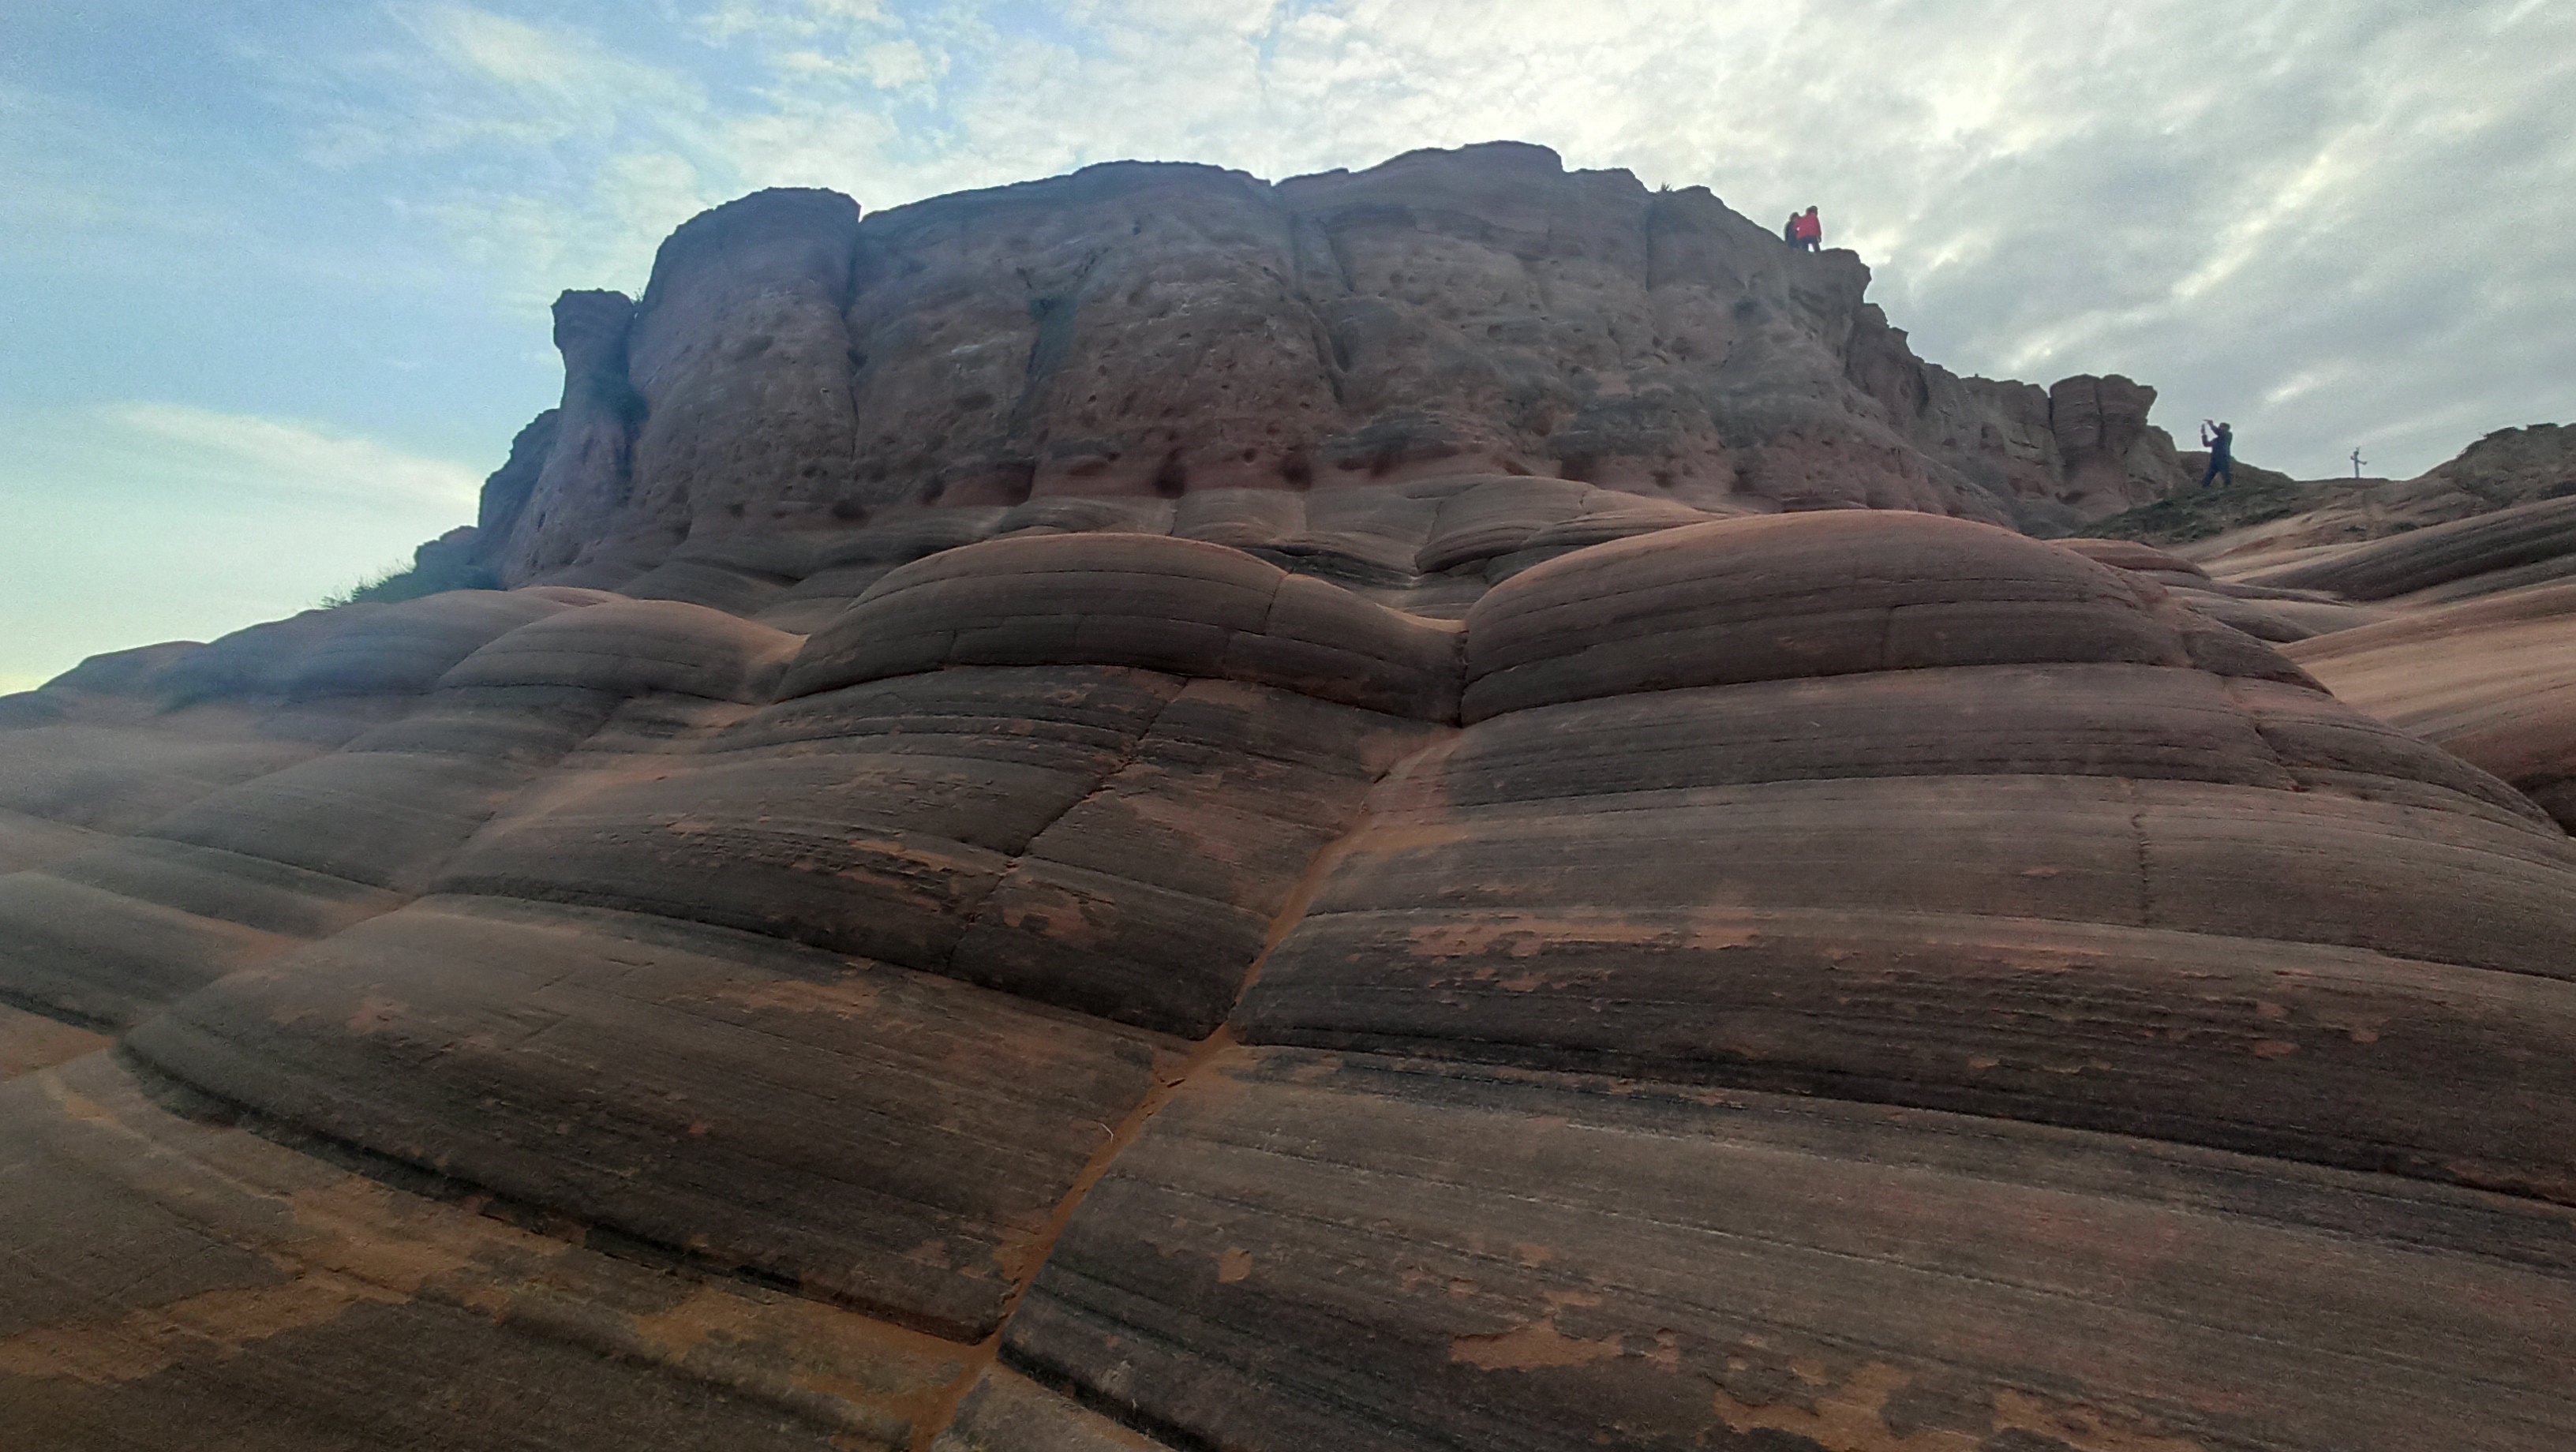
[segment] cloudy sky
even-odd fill
[[[695,211],[766,184],[830,185],[875,207],[1127,157],[1213,162],[1272,178],[1370,164],[1410,148],[1517,137],[1654,184],[1702,184],[1758,220],[1810,203],[1877,271],[1873,293],[1925,356],[1959,371],[2048,381],[2075,372],[2123,372],[2162,389],[2157,419],[2180,435],[2212,413],[2236,421],[2243,457],[2307,477],[2343,472],[2356,445],[2376,475],[2412,476],[2491,429],[2576,415],[2576,0],[2187,0],[2071,7],[2018,0],[1064,0],[1051,4],[934,0],[394,0],[8,0],[0,15],[0,690],[25,688],[99,649],[211,634],[308,605],[471,516],[478,482],[559,386],[544,307],[564,287],[641,288],[656,242]]]

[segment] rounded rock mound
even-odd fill
[[[2190,658],[2174,625],[2151,614],[2137,587],[2121,573],[1991,526],[1913,513],[1839,511],[1705,523],[1628,538],[1544,563],[1492,589],[1469,613],[1464,718],[1470,722],[1528,707],[1644,691],[1922,667],[2077,661],[2186,665]]]
[[[62,1444],[180,1444],[213,1414],[233,1442],[316,1452],[394,1406],[428,1447],[759,1447],[1380,1449],[1627,1447],[2294,1452],[2576,1446],[2576,848],[2504,782],[2341,704],[2265,644],[2212,619],[2161,557],[2083,553],[1940,517],[1844,512],[1708,522],[1562,482],[1485,482],[1299,501],[1207,496],[1158,518],[1038,501],[943,535],[817,546],[795,634],[681,601],[533,594],[304,623],[217,651],[236,693],[171,715],[338,732],[198,792],[158,784],[39,868],[0,879],[0,1000],[120,1048],[0,1083],[0,1221],[37,1274],[0,1282],[0,1402]],[[1375,602],[1454,602],[1456,625]]]
[[[1289,573],[1239,550],[1192,540],[1137,534],[1028,535],[951,549],[888,573],[811,640],[789,673],[782,692],[791,698],[893,676],[960,666],[1104,665],[1269,684],[1325,700],[1419,719],[1442,720],[1455,716],[1455,635],[1440,626],[1369,603],[1338,587]]]

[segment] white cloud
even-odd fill
[[[427,505],[451,510],[460,520],[472,514],[483,477],[474,470],[451,462],[414,455],[379,442],[305,424],[159,402],[129,402],[103,406],[92,414],[100,428],[87,438],[94,455],[175,484],[208,484],[246,490],[281,490],[360,503]]]
[[[559,23],[538,23],[462,3],[391,5],[391,23],[372,45],[315,53],[269,54],[264,61],[304,118],[308,159],[385,188],[394,211],[438,230],[459,258],[488,273],[505,299],[532,320],[565,287],[640,288],[656,245],[679,222],[725,197],[738,179],[723,138],[724,123],[700,80],[681,69],[624,54],[599,37]]]
[[[2564,97],[2576,93],[2576,8],[2499,0],[2426,8],[2404,0],[2145,0],[2096,13],[1993,0],[1790,0],[1758,6],[1651,0],[1569,6],[1547,0],[1072,0],[1041,10],[975,0],[726,0],[689,12],[683,43],[732,67],[729,90],[698,79],[687,56],[452,3],[403,10],[417,87],[362,126],[414,148],[478,149],[501,184],[451,187],[430,210],[527,307],[565,286],[638,287],[653,245],[690,211],[763,184],[835,185],[871,208],[1128,157],[1212,162],[1274,177],[1375,162],[1407,149],[1510,137],[1556,146],[1575,167],[1628,167],[1650,185],[1703,183],[1764,224],[1794,205],[1821,205],[1833,244],[1856,246],[1878,272],[1877,298],[1935,362],[1992,375],[2121,371],[2161,387],[2175,417],[2231,411],[2250,459],[2305,471],[2342,456],[2357,435],[2416,470],[2456,450],[2454,398],[2484,427],[2575,412],[2576,343],[2546,321],[2576,278],[2576,155]]]
[[[414,546],[471,518],[480,479],[475,470],[341,430],[157,401],[129,401],[90,409],[0,408],[0,538],[10,546],[0,585],[0,681],[24,689],[92,654],[175,638],[200,639],[295,612],[385,566],[407,564]]]
[[[480,140],[543,146],[581,138],[608,139],[627,121],[655,117],[667,128],[683,131],[707,106],[702,87],[685,74],[620,55],[597,38],[569,28],[541,26],[459,4],[437,4],[394,11],[434,66],[415,70],[409,94],[397,93],[398,117],[408,122],[405,144],[424,151],[448,150]]]
[[[936,65],[921,47],[909,41],[888,41],[867,47],[858,57],[861,71],[871,83],[881,89],[894,90],[916,87],[934,78],[945,65]]]
[[[720,44],[745,35],[765,35],[804,40],[832,29],[884,28],[898,24],[879,0],[804,0],[800,3],[763,3],[759,0],[731,0],[700,16],[694,25],[699,35]]]

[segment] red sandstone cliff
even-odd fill
[[[2169,439],[2145,422],[2154,392],[2123,379],[2069,378],[2052,389],[1954,376],[1918,360],[1865,294],[1870,273],[1851,252],[1800,255],[1701,188],[1652,193],[1626,172],[1567,172],[1545,148],[1500,142],[1272,184],[1203,165],[1116,163],[1045,181],[934,199],[868,216],[835,192],[765,191],[699,216],[666,242],[642,301],[572,292],[557,307],[566,396],[495,478],[482,517],[483,550],[511,584],[551,577],[576,564],[644,567],[685,538],[846,523],[906,510],[1066,496],[1174,498],[1209,489],[1303,490],[1449,474],[1526,474],[1589,482],[1727,513],[1861,506],[1910,509],[2055,531],[2158,495],[2183,479]]]

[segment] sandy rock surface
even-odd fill
[[[2348,702],[2445,748],[2516,786],[2576,831],[2576,585],[2558,584],[2517,589],[2306,642],[2289,652]]]
[[[2467,660],[2543,660],[2564,601],[2529,590],[2271,646],[2223,621],[2227,609],[2358,611],[2316,591],[2218,581],[2171,553],[1892,510],[1749,515],[1577,480],[1489,473],[990,503],[690,540],[610,592],[554,585],[350,608],[102,661],[9,705],[0,754],[0,1309],[0,1400],[47,1445],[347,1446],[391,1416],[423,1447],[1352,1448],[2563,1448],[2576,1433],[2576,845],[2507,779],[2557,738]],[[2425,699],[2370,694],[2368,672],[2421,684],[2410,650],[2457,665]]]

